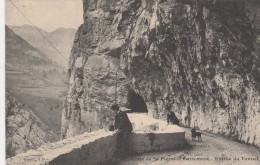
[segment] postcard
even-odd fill
[[[214,165],[218,164],[235,165],[249,164],[254,165],[260,164],[260,15],[260,1],[256,0],[44,0],[5,0],[5,7],[5,146],[5,160],[7,165],[35,165],[39,164],[68,165],[149,165],[200,164]]]

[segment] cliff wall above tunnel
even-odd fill
[[[165,119],[165,109],[173,109],[182,124],[189,127],[197,126],[201,129],[234,137],[236,139],[251,144],[260,146],[260,96],[260,58],[259,13],[260,2],[256,0],[217,0],[213,1],[199,0],[83,0],[84,8],[84,22],[79,28],[76,35],[71,53],[69,65],[70,87],[64,105],[62,124],[62,138],[70,137],[75,135],[105,127],[112,124],[113,118],[109,108],[115,101],[115,91],[117,91],[117,101],[121,106],[129,106],[129,92],[133,91],[142,98],[146,105],[149,115],[155,118]],[[116,76],[118,81],[117,90],[115,90]]]

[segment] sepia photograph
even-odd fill
[[[260,165],[260,0],[255,0],[5,0],[3,6],[4,11],[3,34],[3,63],[0,67],[4,86],[2,92],[3,102],[1,102],[4,135],[3,139],[4,143],[3,163],[7,165],[223,165]]]

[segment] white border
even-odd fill
[[[5,10],[4,7],[5,7],[4,0],[0,0],[0,131],[1,129],[0,138],[0,164],[4,165],[5,163],[5,122],[5,44],[5,33],[4,28],[5,30],[4,15]]]

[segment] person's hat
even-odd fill
[[[119,110],[119,106],[117,104],[113,104],[110,109],[114,111],[118,111]]]

